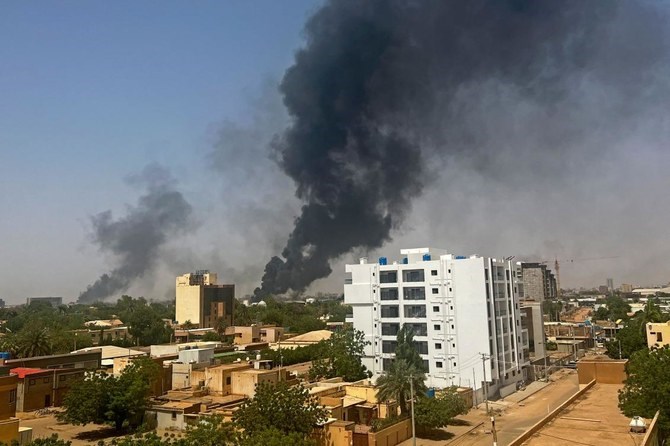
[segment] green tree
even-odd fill
[[[410,364],[404,359],[395,359],[388,370],[378,378],[376,383],[377,391],[377,397],[379,401],[388,401],[393,400],[397,401],[402,415],[406,415],[408,412],[407,402],[411,394],[411,385],[413,388],[415,397],[425,394],[427,389],[424,383],[425,379],[425,375],[422,369],[417,369],[415,365]]]
[[[322,342],[325,350],[325,358],[315,360],[310,370],[310,378],[328,378],[341,377],[346,381],[356,381],[362,379],[369,378],[371,375],[362,364],[361,359],[364,353],[365,346],[369,344],[365,339],[364,332],[350,328],[346,328],[336,332],[327,340]]]
[[[420,398],[415,406],[415,418],[417,431],[424,434],[434,429],[445,427],[452,421],[455,416],[467,413],[468,409],[463,399],[452,389],[441,392],[434,398]]]
[[[95,373],[73,384],[63,400],[64,411],[58,415],[59,420],[72,424],[79,425],[91,423],[104,423],[113,424],[117,430],[122,429],[126,421],[130,427],[140,426],[144,411],[148,406],[152,382],[158,377],[159,369],[155,363],[147,359],[133,361],[118,377],[101,373]]]
[[[609,296],[606,300],[606,305],[610,316],[610,320],[616,321],[621,319],[622,320],[628,320],[628,314],[631,310],[630,305],[622,298],[618,296]]]
[[[404,361],[415,369],[425,372],[425,367],[421,357],[415,346],[414,337],[414,331],[411,326],[404,324],[396,335],[397,345],[394,359]]]
[[[24,358],[39,356],[50,355],[52,352],[52,341],[47,328],[35,328],[27,326],[17,334],[15,339],[16,347],[16,352],[19,357]]]
[[[257,386],[255,396],[241,405],[239,409],[233,414],[233,422],[244,430],[245,435],[251,437],[269,429],[276,429],[286,434],[295,433],[301,434],[305,437],[310,434],[316,425],[326,419],[327,413],[325,409],[320,406],[315,398],[311,397],[308,390],[301,385],[292,386],[283,381],[276,384],[262,383]]]
[[[658,420],[662,436],[666,437],[670,432],[670,378],[670,349],[666,346],[659,349],[642,349],[633,353],[626,366],[627,377],[623,388],[619,392],[619,407],[626,416],[640,416],[650,419],[654,417],[656,411],[660,411]]]

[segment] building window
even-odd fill
[[[435,324],[434,326],[434,330],[436,331],[440,331],[441,327],[439,324]]]
[[[380,296],[381,300],[398,300],[398,294],[399,296],[398,289],[396,288],[381,288],[380,292]]]
[[[455,326],[453,323],[451,326],[452,331],[454,328],[455,330]]]
[[[413,330],[414,334],[417,336],[427,336],[427,324],[417,323],[407,323],[409,324],[404,324],[406,325]]]
[[[395,353],[395,351],[397,347],[397,342],[395,341],[388,341],[384,340],[383,342],[382,340],[382,353]]]
[[[430,369],[429,364],[429,360],[423,360],[423,364],[425,372],[428,373]]]
[[[231,377],[226,377],[226,385],[231,385]]]
[[[173,411],[171,414],[171,416],[172,420],[176,420],[177,418],[177,412]]]
[[[383,370],[388,371],[391,367],[392,364],[394,360],[393,358],[383,358],[382,361],[382,366]]]
[[[432,276],[436,276],[438,275],[438,271],[436,270],[431,270],[431,274]]]
[[[425,279],[424,275],[424,271],[425,270],[422,269],[418,270],[407,270],[403,271],[403,281],[406,282],[423,282]]]
[[[398,318],[399,316],[399,306],[397,305],[382,305],[381,308],[381,317],[384,318]]]
[[[657,332],[656,337],[657,335],[657,342],[663,342],[663,336],[662,332]]]
[[[433,312],[438,312],[440,311],[439,306],[433,306]]]
[[[452,312],[454,308],[453,309],[453,305],[452,306],[451,304],[450,309]]]
[[[440,350],[442,349],[442,344],[440,343],[435,343],[435,349]]]
[[[387,336],[396,336],[400,328],[400,324],[398,323],[382,323],[382,328],[381,326],[382,334],[382,335]]]
[[[410,288],[403,288],[403,298],[406,300],[425,300],[425,288],[414,287]]]
[[[404,317],[409,318],[426,318],[426,305],[404,305]]]
[[[397,271],[381,271],[380,274],[380,283],[397,283]]]
[[[439,361],[437,361],[436,364],[436,368],[443,368],[443,363]]]
[[[416,349],[419,354],[424,354],[424,355],[428,354],[428,343],[425,341],[415,341],[414,344],[415,349]]]
[[[453,362],[453,366],[456,367],[457,367],[457,363],[455,362]]]
[[[432,294],[437,294],[439,293],[439,289],[437,288],[432,288]]]

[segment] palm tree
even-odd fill
[[[377,391],[377,400],[382,401],[397,400],[402,416],[408,412],[407,405],[407,400],[410,396],[411,388],[410,380],[414,389],[414,395],[424,395],[426,391],[426,387],[424,381],[424,372],[404,360],[398,359],[392,363],[390,368],[383,375],[379,377],[376,383]]]
[[[51,340],[46,328],[36,330],[34,329],[26,328],[17,335],[16,344],[17,354],[21,357],[25,358],[29,357],[49,355],[52,351]]]

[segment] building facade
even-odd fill
[[[227,325],[232,325],[233,317],[233,304],[236,287],[232,284],[217,285],[217,275],[205,270],[176,277],[176,318],[178,323],[182,324],[188,321],[200,328],[214,327],[218,319],[223,319]]]
[[[518,262],[517,265],[520,266],[522,285],[519,286],[519,297],[525,300],[530,300],[542,302],[547,299],[555,299],[557,295],[556,280],[554,274],[548,269],[546,264],[542,263],[534,263]]]
[[[517,266],[508,259],[498,259],[475,256],[466,257],[450,255],[446,251],[427,248],[401,249],[402,259],[398,262],[389,263],[383,256],[377,263],[369,263],[363,258],[359,264],[346,265],[347,276],[344,287],[345,303],[353,307],[353,316],[350,320],[356,329],[363,331],[369,344],[365,349],[364,365],[377,377],[389,368],[394,358],[397,333],[403,324],[411,325],[415,334],[415,346],[423,359],[428,386],[442,388],[454,385],[471,387],[481,394],[484,381],[488,382],[490,394],[524,380],[528,361],[527,333],[521,326],[521,315],[516,285]]]

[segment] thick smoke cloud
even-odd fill
[[[127,290],[133,281],[153,271],[159,259],[160,248],[167,242],[169,237],[187,229],[191,226],[191,217],[192,207],[175,187],[175,181],[165,169],[157,165],[151,165],[146,167],[140,175],[129,178],[130,184],[145,186],[146,193],[140,197],[136,206],[128,208],[127,215],[120,219],[114,219],[111,211],[105,211],[91,218],[93,229],[93,241],[103,253],[110,253],[116,257],[118,266],[108,273],[104,274],[79,295],[79,302],[91,302],[107,298],[117,293]]]
[[[280,85],[292,123],[273,143],[280,167],[296,182],[296,195],[304,204],[281,256],[269,260],[258,295],[303,289],[315,280],[331,274],[331,261],[354,249],[375,249],[390,241],[393,230],[399,228],[427,183],[435,183],[445,163],[465,168],[477,178],[486,177],[488,187],[522,185],[524,180],[566,176],[580,163],[610,154],[609,146],[644,118],[664,109],[669,94],[663,71],[667,68],[668,46],[667,7],[659,3],[639,1],[545,1],[527,0],[451,2],[437,1],[367,1],[329,1],[306,25],[307,42]],[[530,169],[532,174],[514,170],[515,166]],[[449,207],[438,199],[433,205]],[[457,186],[440,178],[442,184]],[[576,156],[588,147],[588,154]]]

